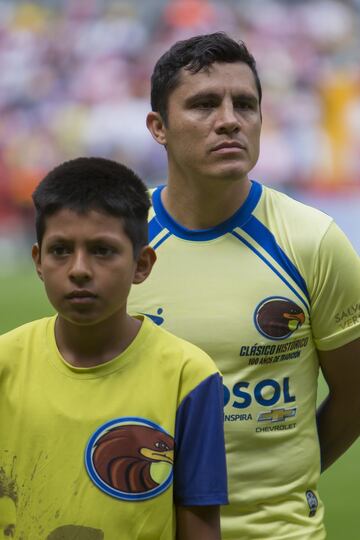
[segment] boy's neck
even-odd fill
[[[120,321],[117,316],[113,322],[108,319],[95,325],[90,325],[84,326],[76,325],[64,319],[59,315],[55,324],[55,337],[58,348],[65,361],[76,367],[84,368],[93,367],[107,362],[113,359],[124,351],[134,339],[138,333],[142,324],[140,320],[136,319],[126,314]]]

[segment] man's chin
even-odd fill
[[[209,177],[223,182],[246,181],[248,178],[248,171],[238,167],[227,166],[220,169],[216,171],[212,171],[212,174],[209,175]]]

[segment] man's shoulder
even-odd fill
[[[332,217],[318,209],[303,203],[284,193],[268,187],[264,187],[263,194],[259,204],[256,208],[253,215],[272,233],[280,244],[288,245],[295,249],[316,250],[334,221]]]
[[[328,228],[333,219],[321,210],[304,203],[287,194],[272,188],[264,186],[263,189],[263,203],[267,208],[269,210],[274,212],[278,218],[281,217],[288,219],[288,221],[297,223],[300,220],[303,225],[306,226],[308,220],[312,219],[312,225],[314,224],[314,220],[320,225],[325,228]]]

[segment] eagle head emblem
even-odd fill
[[[104,491],[118,498],[122,498],[126,500],[141,500],[152,497],[166,489],[172,480],[172,467],[174,459],[174,439],[160,427],[145,419],[136,419],[136,423],[130,423],[126,420],[119,419],[109,422],[97,430],[89,442],[86,452],[86,466],[92,480]],[[169,464],[166,470],[170,472],[164,482],[160,482],[151,475],[152,464],[162,463]]]
[[[270,339],[277,340],[287,338],[295,331],[302,326],[305,320],[305,315],[303,309],[289,299],[280,297],[272,297],[264,300],[257,306],[254,315],[255,324],[259,332],[264,336]]]

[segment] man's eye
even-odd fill
[[[207,100],[208,101],[203,101],[196,103],[195,107],[201,109],[209,109],[214,107],[215,105],[215,103],[211,101]]]
[[[255,106],[254,104],[248,101],[239,101],[234,104],[234,107],[241,110],[254,110]]]

